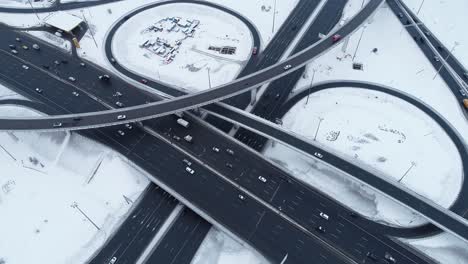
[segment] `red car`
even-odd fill
[[[257,49],[258,51],[257,47],[253,47],[252,52],[253,55],[257,55]]]
[[[336,35],[333,35],[332,39],[333,43],[337,42],[337,41],[341,40],[342,36],[338,34],[334,34]]]

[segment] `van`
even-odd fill
[[[178,120],[177,118],[177,123],[182,126],[186,128],[190,127],[189,126],[189,122],[181,118],[179,118]]]

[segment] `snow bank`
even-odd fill
[[[63,132],[49,133],[19,132],[1,132],[0,137],[0,160],[3,172],[0,176],[0,232],[2,236],[0,243],[1,258],[8,263],[27,263],[31,262],[50,263],[83,263],[95,250],[101,246],[131,206],[125,202],[123,195],[136,198],[148,183],[147,179],[130,166],[120,156],[101,145],[75,134],[69,135]],[[27,109],[8,106],[1,106],[0,113],[4,116],[36,116],[40,114]],[[87,220],[80,210],[93,221]],[[60,254],[50,254],[50,252],[60,252]],[[100,228],[99,232],[94,224]],[[58,241],[67,241],[59,244]]]

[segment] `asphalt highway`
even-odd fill
[[[7,13],[30,14],[37,12],[39,13],[44,12],[49,12],[62,11],[76,9],[83,8],[110,3],[122,1],[123,0],[107,0],[85,1],[81,1],[65,3],[61,3],[57,0],[56,2],[49,7],[40,7],[32,9],[33,8],[27,8],[5,7],[0,7],[0,12]]]
[[[305,67],[304,67],[271,83],[256,104],[251,112],[256,115],[268,120],[273,121],[278,117],[277,113],[278,109],[285,101],[296,84],[303,75],[305,71]],[[342,15],[343,10],[347,1],[345,0],[330,0],[325,3],[323,8],[293,51],[293,55],[310,46],[320,41],[319,33],[327,35],[339,21]],[[240,128],[235,135],[236,138],[245,144],[258,151],[262,150],[267,140],[266,138],[261,136],[246,129]]]
[[[195,143],[191,144],[175,141],[171,142],[188,151],[191,151],[192,155],[200,158],[235,181],[239,182],[264,200],[274,202],[279,206],[283,205],[287,195],[294,198],[293,192],[305,201],[312,201],[308,205],[319,204],[325,204],[331,215],[346,215],[350,212],[339,207],[330,199],[326,199],[319,194],[312,194],[313,200],[297,191],[296,182],[288,181],[290,177],[271,165],[265,164],[263,160],[254,154],[245,152],[245,148],[233,142],[226,142],[220,133],[205,131],[205,135],[195,134],[204,132],[196,128],[196,122],[192,122],[192,127],[188,130],[176,125],[174,117],[169,117],[143,123],[156,130],[163,127],[173,127],[167,136],[171,138],[175,135],[183,136],[187,133],[194,135]],[[100,74],[98,69],[92,69],[90,65],[80,71],[80,76],[76,84],[84,83],[83,88],[70,86],[62,81],[40,71],[35,74],[32,67],[28,70],[18,71],[21,67],[21,63],[13,61],[4,69],[10,78],[16,78],[17,83],[25,83],[21,90],[25,95],[45,101],[44,96],[31,89],[37,83],[44,84],[55,89],[49,89],[46,99],[51,100],[49,104],[65,111],[86,111],[83,107],[100,110],[104,108],[99,100],[104,100],[111,104],[116,100],[113,95],[118,89],[123,95],[117,99],[127,104],[138,104],[138,100],[147,101],[149,96],[132,91],[132,97],[128,96],[130,87],[124,83],[125,87],[121,87],[118,80],[113,77],[111,86],[97,81],[96,75]],[[187,174],[184,170],[185,166],[182,160],[187,157],[174,149],[169,145],[141,131],[134,124],[131,130],[123,126],[104,128],[97,131],[86,131],[89,136],[107,144],[119,151],[159,179],[163,180],[167,177],[172,180],[176,180],[172,174],[182,175],[170,186],[177,191]],[[357,259],[364,259],[367,252],[377,252],[380,256],[389,251],[403,263],[428,263],[420,260],[415,262],[409,260],[414,258],[413,253],[400,249],[398,245],[388,246],[389,241],[385,237],[368,234],[358,226],[353,226],[351,222],[339,222],[347,225],[343,234],[335,234],[340,231],[327,232],[324,237],[338,237],[339,246],[351,251]],[[200,193],[199,189],[206,189],[209,183],[213,183],[213,179],[206,178],[197,189],[182,193],[191,201],[195,201],[197,205],[206,210],[206,206],[200,206],[201,200],[206,199],[203,203],[213,203],[213,199],[208,193],[206,197],[193,197]],[[303,223],[309,222],[306,229],[314,232],[315,225],[310,224],[309,220],[317,217],[315,210],[323,210],[322,205],[318,205],[316,209],[308,211],[295,210],[294,220]],[[67,64],[62,64],[57,67],[57,74],[66,78],[69,74],[64,73],[67,69],[78,63],[70,59]],[[31,59],[41,62],[40,58],[47,56],[52,62],[56,55],[47,53],[45,46],[39,56],[29,52]],[[215,198],[222,204],[210,206],[224,206],[235,203],[239,199],[235,194],[223,199],[234,199],[234,201],[225,201]],[[264,242],[260,245],[254,244],[257,249],[268,252],[271,248],[283,248],[282,244],[268,247]],[[353,249],[364,245],[353,240],[358,234],[369,242],[367,248]],[[218,183],[218,189],[214,186],[208,189],[219,190],[219,196],[229,187],[224,183]],[[100,99],[95,100],[88,97],[83,89],[87,89]],[[208,207],[211,216],[223,213],[226,209],[219,211]],[[203,173],[204,166],[197,167],[192,166],[197,175]],[[229,220],[245,225],[244,221],[230,215]],[[219,155],[213,156],[212,146],[216,146],[221,150]],[[284,241],[290,241],[291,245],[303,242],[294,242],[296,238],[287,236]],[[263,184],[257,177],[262,174],[267,180],[267,184]],[[279,235],[283,236],[293,233],[290,227]],[[225,151],[229,147],[236,153],[233,157]],[[251,216],[255,211],[243,212],[238,215]],[[241,226],[230,226],[228,221],[228,227],[237,231]],[[83,80],[88,70],[91,74],[88,80]],[[328,226],[331,228],[338,224],[332,220]],[[308,195],[309,189],[303,187],[302,192]],[[126,136],[119,136],[118,130],[124,131]],[[71,91],[77,91],[81,94],[75,97]],[[224,163],[231,163],[233,168],[226,167]],[[281,220],[282,225],[284,229],[287,223]],[[258,238],[251,237],[250,244]],[[196,188],[195,184],[187,184],[192,188]],[[293,208],[295,200],[289,203]],[[200,140],[209,140],[202,144]],[[162,122],[170,122],[166,126]],[[279,255],[272,255],[279,258]]]
[[[142,204],[137,206],[129,214],[127,218],[114,234],[89,262],[95,264],[109,263],[112,258],[116,258],[115,264],[136,263],[142,253],[154,237],[164,222],[174,209],[177,204],[177,200],[160,188],[154,184],[150,184],[139,202]]]
[[[319,148],[309,143],[307,139],[302,138],[292,134],[267,121],[239,111],[235,108],[229,107],[221,107],[214,104],[207,107],[211,111],[226,118],[235,123],[255,130],[255,132],[283,143],[311,156],[318,156],[314,153],[320,153],[324,156],[320,159],[327,163],[346,172],[360,181],[372,187],[398,202],[409,207],[430,219],[432,223],[466,241],[468,237],[468,230],[464,217],[468,215],[468,208],[463,200],[457,204],[458,214],[444,209],[425,198],[413,193],[405,188],[378,175],[370,172],[325,150]],[[357,87],[377,90],[382,89],[381,86],[369,83],[356,82],[352,81],[327,82],[317,89],[322,89],[340,87]],[[464,162],[464,173],[466,173],[467,150],[460,137],[453,128],[445,132],[453,134],[454,144],[458,144],[458,149]],[[409,97],[404,99],[416,105],[424,105],[419,102]],[[444,121],[440,116],[436,116],[434,112],[430,111],[431,116]],[[385,92],[392,93],[390,90]]]
[[[321,54],[337,44],[339,42],[333,42],[331,38],[326,38],[301,52],[294,55],[286,60],[264,69],[255,73],[241,78],[228,84],[223,85],[209,90],[179,97],[169,100],[118,109],[78,114],[33,118],[15,118],[17,119],[4,118],[0,119],[0,130],[44,130],[77,129],[94,128],[109,125],[123,124],[129,121],[140,121],[209,104],[213,102],[237,95],[254,88],[261,84],[273,81],[301,67],[315,57]],[[373,0],[363,7],[363,9],[347,23],[335,31],[335,33],[345,37],[356,30],[382,3],[383,0]],[[127,120],[117,120],[118,115],[125,115]],[[292,65],[288,71],[283,68],[288,65]],[[60,123],[61,127],[54,127],[54,123]],[[81,120],[76,120],[76,118],[81,118]],[[17,55],[7,54],[11,56]]]
[[[190,157],[174,148],[167,142],[146,133],[134,123],[132,129],[127,128],[123,125],[92,130],[81,131],[84,135],[104,143],[120,152],[157,179],[187,199],[197,208],[201,208],[207,214],[250,244],[274,262],[279,262],[287,253],[288,247],[303,243],[307,246],[314,249],[299,256],[291,257],[287,263],[302,263],[310,259],[326,257],[320,263],[348,263],[349,257],[339,253],[322,240],[317,240],[317,234],[300,228],[285,219],[279,214],[272,212],[270,222],[275,222],[283,231],[275,235],[281,238],[274,241],[269,241],[256,244],[259,240],[257,236],[268,236],[272,231],[262,225],[263,215],[272,210],[267,208],[256,200],[243,192],[236,186],[229,184],[214,173],[206,170],[205,166],[193,160],[191,166],[197,173],[192,178],[185,170],[186,165],[181,161]],[[29,63],[30,68],[26,70],[21,68],[22,62],[6,55],[5,67],[0,70],[0,77],[11,84],[23,95],[42,102],[62,113],[68,113],[88,111],[101,111],[106,108],[102,100],[115,103],[117,90],[124,94],[117,99],[130,104],[130,99],[135,103],[144,103],[149,97],[143,93],[133,91],[129,97],[131,87],[115,78],[111,80],[112,85],[96,81],[98,75],[103,73],[101,69],[96,69],[91,65],[81,68],[76,60],[69,57],[67,63],[62,63],[47,70],[35,67]],[[28,50],[28,58],[40,64],[45,63],[43,58],[48,57],[52,63],[55,58],[63,59],[65,56],[58,51],[42,47],[40,55]],[[74,85],[64,82],[69,74],[63,73],[70,69],[77,72],[80,68],[79,78]],[[37,93],[34,89],[39,83],[44,89],[43,93]],[[99,94],[99,98],[87,94],[87,90]],[[239,193],[245,197],[245,203],[239,199]],[[118,134],[119,130],[125,133],[125,137]],[[30,44],[25,36],[22,42]],[[298,236],[292,236],[293,232],[298,232]],[[76,92],[80,95],[76,96],[72,92]],[[57,78],[57,74],[64,79]],[[270,252],[276,253],[270,256]],[[204,190],[213,190],[208,192]]]
[[[154,249],[148,258],[143,262],[150,264],[158,263],[171,264],[190,264],[201,243],[202,243],[211,226],[211,225],[189,209],[185,208],[175,222]]]
[[[440,69],[439,74],[450,89],[462,108],[464,109],[462,101],[468,97],[468,90],[466,84],[468,77],[467,71],[459,61],[451,54],[449,49],[442,44],[437,38],[412,12],[405,4],[397,0],[387,0],[387,3],[391,9],[399,19],[404,26],[406,30],[413,38],[423,53],[434,67],[436,70]],[[449,66],[453,69],[457,76],[452,75],[449,69],[443,67],[442,59],[446,61]],[[413,26],[409,26],[411,22],[410,16],[419,25]],[[429,45],[430,43],[440,55],[440,57]],[[463,83],[459,82],[454,78],[458,77]],[[439,59],[439,61],[435,60],[436,55]],[[418,30],[419,27],[421,31]]]

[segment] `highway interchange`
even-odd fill
[[[173,191],[190,203],[189,207],[200,213],[204,213],[249,243],[274,262],[278,262],[288,256],[286,263],[302,263],[308,259],[317,258],[326,263],[350,263],[367,259],[366,252],[372,252],[381,257],[388,251],[399,259],[399,263],[431,263],[427,259],[401,247],[384,235],[375,232],[392,231],[375,224],[375,230],[363,230],[362,226],[369,225],[369,221],[358,216],[316,191],[298,182],[275,166],[266,162],[255,153],[245,148],[193,115],[185,115],[192,125],[189,131],[198,144],[187,144],[174,141],[174,135],[182,136],[187,133],[183,128],[175,126],[175,119],[170,116],[135,124],[131,130],[123,125],[82,131],[82,133],[107,144],[119,151],[153,175],[159,185]],[[2,57],[8,65],[1,73],[1,79],[13,86],[21,94],[42,102],[55,109],[56,113],[65,114],[96,112],[101,113],[113,106],[116,90],[124,93],[125,106],[136,106],[144,104],[150,109],[159,103],[147,103],[159,101],[154,95],[143,92],[127,92],[129,85],[113,76],[111,85],[96,82],[96,76],[105,71],[89,64],[83,69],[76,58],[70,58],[51,73],[41,68],[45,57],[58,58],[66,56],[44,46],[39,55],[33,53],[21,54],[19,58],[3,52]],[[90,125],[81,123],[91,117],[85,114],[79,122],[64,121],[62,129],[95,127],[106,124],[106,119],[101,123]],[[193,161],[192,166],[200,177],[188,179],[181,160],[188,157]],[[307,203],[297,210],[302,199],[321,201],[319,206],[311,206],[310,211],[319,210],[311,215],[302,211],[312,203]],[[70,84],[65,81],[67,73],[81,71],[77,84]],[[328,210],[332,219],[341,219],[333,223],[321,221],[318,212]],[[210,148],[213,144],[221,150],[233,149],[235,156],[221,151],[222,158],[213,154]],[[38,83],[46,87],[58,87],[54,91],[44,90],[44,94],[37,94],[32,88]],[[243,125],[248,123],[259,132],[259,122],[241,115]],[[210,105],[207,109],[216,108],[213,113],[223,112],[229,119],[228,107],[223,108],[218,105]],[[291,143],[311,148],[305,151],[310,154],[316,152],[317,148],[305,142]],[[315,230],[317,219],[327,229],[327,233],[322,235]],[[134,116],[126,109],[122,109],[129,120],[142,120],[138,113]],[[200,194],[209,181],[215,193]],[[187,213],[192,220],[180,219],[191,224],[200,220],[191,213]],[[258,175],[269,175],[267,185],[258,181]],[[278,75],[283,75],[285,62],[276,66]],[[19,69],[24,62],[31,66],[27,74]],[[155,157],[163,158],[167,165],[150,162]],[[264,134],[270,136],[282,131],[270,126],[270,132]],[[9,32],[4,34],[11,41],[17,33]],[[333,45],[325,40],[321,52]],[[165,159],[158,154],[162,148],[167,152]],[[238,201],[239,192],[248,198],[244,201]],[[180,167],[177,176],[168,172],[174,172],[174,167]],[[116,113],[112,113],[110,124],[114,124]],[[319,249],[308,252],[302,249],[314,247]],[[187,186],[182,186],[176,179],[183,179]],[[125,130],[126,135],[122,137],[116,131]],[[247,163],[252,165],[250,171],[243,168]],[[215,195],[218,204],[209,203]],[[339,250],[329,248],[331,244],[338,246]],[[72,91],[79,92],[80,96],[72,96]],[[458,232],[462,233],[466,227],[459,227]],[[357,250],[352,244],[366,249]],[[347,34],[352,32],[355,28],[348,28]],[[362,241],[352,241],[358,237],[362,237]],[[233,168],[227,167],[225,161],[229,162]],[[45,129],[50,130],[50,121],[45,121],[49,126]],[[210,100],[198,105],[206,104],[214,100]],[[290,136],[291,140],[302,140]],[[280,136],[274,138],[285,141]],[[31,129],[28,124],[24,129]],[[29,41],[26,36],[23,41]],[[224,95],[215,97],[221,99]],[[154,220],[156,224],[162,221]]]

